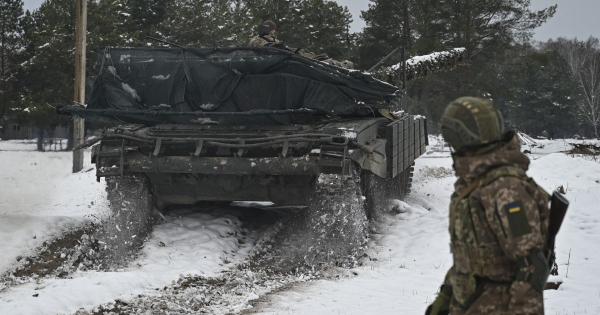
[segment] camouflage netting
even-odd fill
[[[446,70],[450,70],[463,60],[466,50],[463,48],[457,48],[446,51],[442,51],[422,56],[416,56],[406,60],[406,80],[409,81],[425,77],[429,74]],[[389,67],[382,68],[376,72],[376,76],[389,82],[402,82],[402,74],[403,62]]]
[[[163,113],[234,113],[254,111],[288,111],[309,109],[319,113],[358,116],[373,115],[373,108],[390,102],[398,88],[356,71],[351,71],[317,62],[288,52],[275,49],[228,48],[222,49],[137,48],[107,48],[100,56],[100,71],[91,92],[87,108],[88,112],[110,111],[111,115],[123,119],[129,116],[114,113],[136,112],[136,120],[142,119],[138,112],[145,111],[159,117]],[[148,117],[150,121],[157,117]]]

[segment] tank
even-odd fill
[[[327,241],[326,247],[347,252],[366,242],[368,219],[375,220],[388,209],[390,200],[401,199],[410,191],[414,161],[425,152],[427,143],[427,125],[424,117],[394,111],[394,105],[401,94],[398,87],[363,73],[312,60],[286,51],[264,48],[185,49],[172,48],[107,48],[100,54],[99,69],[86,107],[66,106],[62,111],[92,119],[118,122],[86,145],[92,145],[92,161],[96,166],[96,178],[106,178],[111,204],[118,208],[137,203],[140,212],[153,207],[161,210],[180,205],[192,205],[205,201],[268,201],[280,206],[301,206],[305,224],[310,231],[322,231],[312,245]]]

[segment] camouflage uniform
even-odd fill
[[[543,301],[542,292],[533,288],[531,284],[524,279],[516,279],[518,269],[529,267],[519,265],[518,259],[527,257],[537,250],[545,251],[549,213],[548,202],[550,196],[525,174],[529,164],[528,158],[521,152],[518,136],[514,136],[506,144],[486,154],[474,156],[455,157],[454,167],[459,178],[455,185],[456,191],[452,197],[450,209],[450,224],[451,246],[454,264],[447,276],[448,284],[452,286],[451,314],[485,314],[489,315],[502,314],[543,314]]]
[[[276,36],[266,35],[258,35],[250,39],[249,46],[250,47],[260,48],[265,47],[271,47],[279,45],[281,45],[281,41],[277,40],[278,39],[274,37]]]
[[[354,64],[350,61],[346,60],[340,62],[340,61],[330,58],[325,54],[316,54],[304,49],[294,49],[287,46],[282,42],[278,40],[275,36],[277,28],[276,24],[272,21],[268,20],[263,22],[263,24],[259,26],[257,35],[250,39],[248,46],[250,47],[257,48],[271,47],[293,52],[306,58],[320,61],[332,65],[345,68],[353,68]]]
[[[450,245],[453,258],[453,266],[448,272],[438,298],[427,310],[427,314],[472,315],[476,314],[497,315],[523,315],[544,314],[543,289],[548,273],[548,251],[546,243],[549,219],[549,195],[530,178],[525,173],[529,165],[529,160],[520,150],[520,141],[514,132],[504,133],[503,139],[481,147],[467,154],[454,154],[454,168],[458,179],[451,199],[449,219]],[[442,309],[439,304],[447,304]],[[472,111],[477,113],[482,108]]]

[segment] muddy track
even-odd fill
[[[271,255],[285,250],[290,243],[281,243],[282,233],[286,233],[285,224],[294,218],[292,214],[275,221],[257,231],[260,235],[254,247],[254,251],[245,262],[237,265],[215,277],[192,276],[180,278],[174,285],[162,288],[154,294],[144,295],[128,301],[118,300],[112,303],[101,306],[89,313],[81,311],[77,314],[92,314],[96,315],[111,314],[145,314],[149,312],[153,314],[236,314],[245,312],[255,304],[261,302],[268,295],[286,290],[297,284],[327,277],[333,277],[340,272],[331,266],[322,265],[317,267],[298,264],[287,266],[272,264],[275,259]]]
[[[21,284],[42,278],[66,278],[74,272],[79,270],[86,271],[110,271],[125,265],[136,258],[145,241],[158,219],[151,211],[132,211],[132,209],[142,209],[149,208],[134,198],[133,202],[125,203],[130,209],[123,211],[122,207],[112,207],[104,218],[69,231],[58,237],[46,241],[34,251],[32,256],[18,259],[15,268],[0,276],[0,290],[5,290],[15,285]],[[128,192],[120,192],[121,196]],[[111,189],[110,185],[106,189]]]
[[[232,215],[240,220],[244,236],[238,239],[240,244],[252,250],[242,262],[232,266],[215,277],[189,275],[176,280],[173,284],[126,301],[118,299],[89,311],[80,310],[77,314],[191,314],[205,313],[212,314],[236,314],[246,312],[254,305],[264,303],[271,294],[286,290],[298,284],[322,278],[334,278],[348,272],[344,267],[352,267],[361,264],[367,236],[366,219],[356,181],[333,176],[331,180],[322,182],[311,211],[300,208],[277,209],[254,206],[217,206],[190,209],[217,216]],[[0,278],[0,289],[45,278],[64,278],[79,270],[112,271],[135,262],[155,222],[150,215],[128,211],[131,205],[115,200],[111,215],[97,224],[81,227],[43,245],[33,257],[25,258],[18,268]],[[123,194],[113,196],[119,200]]]
[[[253,305],[265,300],[268,295],[288,289],[297,284],[323,278],[335,278],[346,271],[336,267],[352,267],[361,264],[366,242],[366,217],[362,209],[362,201],[358,194],[351,189],[347,189],[348,193],[333,198],[329,192],[354,184],[335,177],[333,181],[325,183],[323,194],[329,194],[329,198],[319,198],[317,207],[311,211],[301,211],[269,217],[265,212],[252,214],[245,218],[241,218],[246,227],[258,233],[253,251],[245,261],[223,272],[217,277],[192,276],[180,278],[174,285],[163,288],[152,294],[142,295],[127,301],[119,300],[96,308],[91,314],[178,314],[235,314],[247,311]],[[340,230],[352,236],[343,235]],[[89,314],[84,311],[78,314]]]
[[[68,231],[59,237],[44,242],[41,246],[34,250],[34,255],[27,257],[18,257],[15,268],[0,276],[0,290],[5,290],[13,286],[45,278],[67,278],[76,271],[110,271],[123,266],[136,258],[143,245],[144,237],[138,242],[124,243],[118,247],[108,246],[105,240],[107,229],[102,225],[90,223],[76,229]],[[118,260],[112,258],[121,255]]]
[[[93,246],[90,235],[94,235],[98,227],[93,224],[88,224],[79,228],[65,232],[62,236],[43,242],[41,246],[35,250],[33,256],[23,257],[18,257],[14,269],[5,273],[0,276],[0,292],[13,286],[25,283],[42,278],[64,278],[76,270],[91,267],[95,264],[87,258],[93,251]]]
[[[130,301],[116,300],[112,303],[98,307],[90,313],[81,310],[78,314],[143,314],[149,311],[153,314],[227,314],[246,313],[252,306],[265,302],[271,294],[290,289],[295,285],[318,279],[335,277],[341,273],[335,266],[347,266],[360,262],[353,256],[341,263],[309,265],[303,257],[286,254],[304,245],[307,240],[299,236],[304,232],[295,228],[303,209],[288,209],[276,211],[254,208],[245,208],[236,213],[243,225],[243,233],[250,235],[246,238],[254,242],[252,251],[245,261],[228,269],[216,277],[189,276],[180,278],[175,284],[157,290],[154,294],[140,296]],[[106,234],[107,229],[99,225],[90,224],[68,232],[62,236],[43,244],[32,257],[22,258],[19,267],[3,276],[0,280],[4,289],[43,278],[68,278],[70,274],[78,270],[110,271],[122,266],[124,262],[134,262],[140,246],[129,251],[130,256],[117,262],[106,261],[108,251],[112,249],[99,239]],[[122,248],[113,248],[112,250],[121,252]],[[201,211],[214,212],[209,209]]]

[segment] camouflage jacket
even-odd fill
[[[455,192],[451,199],[449,229],[451,237],[451,250],[453,257],[453,266],[446,277],[446,284],[452,287],[453,297],[451,305],[451,314],[543,314],[543,301],[541,292],[535,291],[527,281],[516,279],[519,268],[529,268],[519,263],[521,258],[526,257],[532,252],[540,250],[545,251],[549,217],[549,195],[525,174],[530,161],[520,150],[520,142],[515,134],[508,142],[488,152],[470,156],[454,156],[454,166],[458,180],[455,184]]]
[[[274,45],[280,44],[282,43],[273,36],[267,35],[262,36],[258,35],[250,39],[249,46],[250,47],[260,48],[265,47],[270,47]]]

